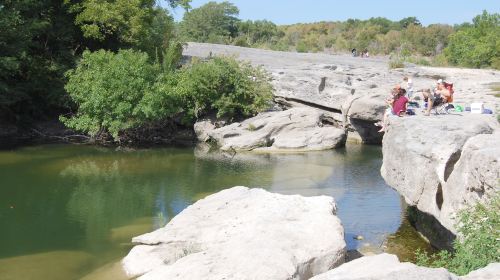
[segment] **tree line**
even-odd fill
[[[395,22],[382,17],[376,17],[366,20],[350,19],[346,21],[338,21],[298,24],[279,26],[267,20],[245,21],[238,19],[239,11],[235,5],[229,2],[210,2],[200,7],[188,11],[176,29],[180,37],[187,41],[229,44],[240,46],[286,51],[311,52],[344,52],[352,49],[365,50],[372,54],[393,55],[425,64],[448,65],[453,65],[477,68],[486,67],[500,68],[500,44],[500,14],[496,13],[490,14],[485,11],[473,19],[472,24],[468,23],[452,26],[444,24],[432,24],[424,27],[416,17],[408,17]]]

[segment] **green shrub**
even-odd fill
[[[70,128],[88,133],[93,137],[103,132],[109,132],[117,140],[120,131],[143,124],[145,121],[160,117],[150,109],[150,105],[158,103],[158,97],[155,92],[157,76],[160,71],[159,65],[150,63],[148,55],[141,52],[130,50],[122,50],[117,53],[101,50],[96,52],[84,52],[81,60],[76,68],[67,72],[68,81],[65,88],[74,102],[78,105],[78,112],[72,117],[61,117],[61,121]]]
[[[458,218],[457,228],[459,235],[453,246],[455,252],[451,253],[443,251],[430,256],[424,253],[417,252],[417,264],[432,267],[445,267],[450,271],[459,275],[465,275],[472,271],[486,266],[490,263],[500,261],[500,221],[500,195],[496,194],[487,204],[477,204],[473,207],[460,212]]]
[[[248,43],[246,38],[244,37],[238,37],[234,40],[233,45],[243,47],[250,47],[250,45]]]
[[[309,48],[305,41],[299,41],[296,46],[296,51],[300,53],[305,53],[309,52]]]
[[[389,61],[389,69],[405,68],[404,62],[404,60],[398,56],[394,57],[392,57]]]
[[[269,75],[261,68],[254,68],[248,63],[242,63],[231,57],[216,57],[208,61],[195,63],[183,68],[179,74],[178,84],[175,90],[186,115],[186,120],[191,121],[205,114],[215,111],[218,117],[227,117],[231,119],[250,116],[267,108],[272,98],[272,87],[269,83]]]

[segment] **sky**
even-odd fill
[[[472,18],[486,10],[491,13],[500,13],[500,0],[400,0],[359,0],[355,1],[321,0],[228,0],[239,8],[240,12],[239,18],[246,20],[258,20],[267,19],[279,25],[285,24],[304,23],[323,21],[343,21],[350,18],[365,19],[372,17],[385,17],[391,20],[398,20],[411,16],[416,16],[424,26],[435,23],[458,24],[465,22],[471,22]],[[180,7],[173,11],[174,18],[178,21],[182,20],[183,11]],[[207,0],[192,0],[191,7],[196,8],[208,2]]]

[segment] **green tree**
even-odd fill
[[[38,0],[5,0],[0,5],[0,120],[5,120],[10,122],[25,121],[35,117],[39,117],[52,112],[59,113],[67,104],[63,87],[64,83],[63,73],[74,65],[74,51],[77,46],[75,42],[79,35],[79,30],[72,23],[74,19],[68,12],[62,1]]]
[[[121,50],[116,54],[109,51],[100,50],[96,52],[84,52],[82,59],[78,64],[77,68],[67,73],[68,81],[66,88],[72,99],[78,106],[78,112],[69,118],[61,117],[62,122],[70,128],[88,133],[92,136],[97,137],[102,133],[109,132],[115,140],[119,140],[119,132],[131,128],[139,126],[147,121],[163,117],[150,109],[154,103],[164,105],[165,110],[172,109],[174,104],[163,101],[169,96],[157,96],[155,86],[159,72],[159,65],[151,64],[147,54],[131,50]]]
[[[406,17],[399,21],[401,28],[406,28],[412,25],[421,26],[423,26],[422,25],[419,20],[415,17]]]
[[[500,14],[496,13],[490,14],[485,11],[480,15],[476,16],[473,20],[473,25],[460,28],[460,30],[450,36],[449,44],[445,51],[445,55],[448,60],[454,64],[469,67],[485,67],[498,64],[495,63],[499,61],[500,51]]]
[[[209,42],[220,43],[228,42],[230,38],[235,38],[237,35],[237,27],[239,10],[234,4],[227,2],[223,2],[219,3],[215,2],[207,2],[209,3],[185,13],[183,20],[180,24],[180,32],[181,38],[187,41]]]
[[[156,6],[156,0],[66,0],[71,8],[70,10],[76,14],[75,24],[80,27],[85,38],[89,41],[87,45],[94,50],[102,48],[115,51],[121,48],[133,48],[147,52],[152,57],[166,47],[172,36],[173,26],[173,19],[169,14],[167,10]],[[181,5],[187,5],[190,1],[170,1],[169,3],[174,6]]]
[[[246,21],[238,22],[237,26],[239,37],[245,39],[248,45],[259,45],[267,43],[271,43],[271,41],[282,34],[278,29],[277,25],[269,21],[265,20],[261,20],[253,21],[250,20]]]

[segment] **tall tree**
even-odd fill
[[[79,30],[73,24],[74,18],[67,10],[62,1],[50,0],[5,0],[0,6],[0,119],[12,122],[27,116],[35,116],[55,110],[65,105],[65,99],[63,73],[73,66],[75,41],[79,36]]]
[[[220,3],[214,2],[210,2],[200,7],[185,13],[183,20],[180,25],[180,32],[183,39],[204,42],[213,42],[222,43],[228,38],[234,38],[237,34],[237,24],[239,20],[237,17],[239,13],[238,8],[233,4],[225,1]]]

